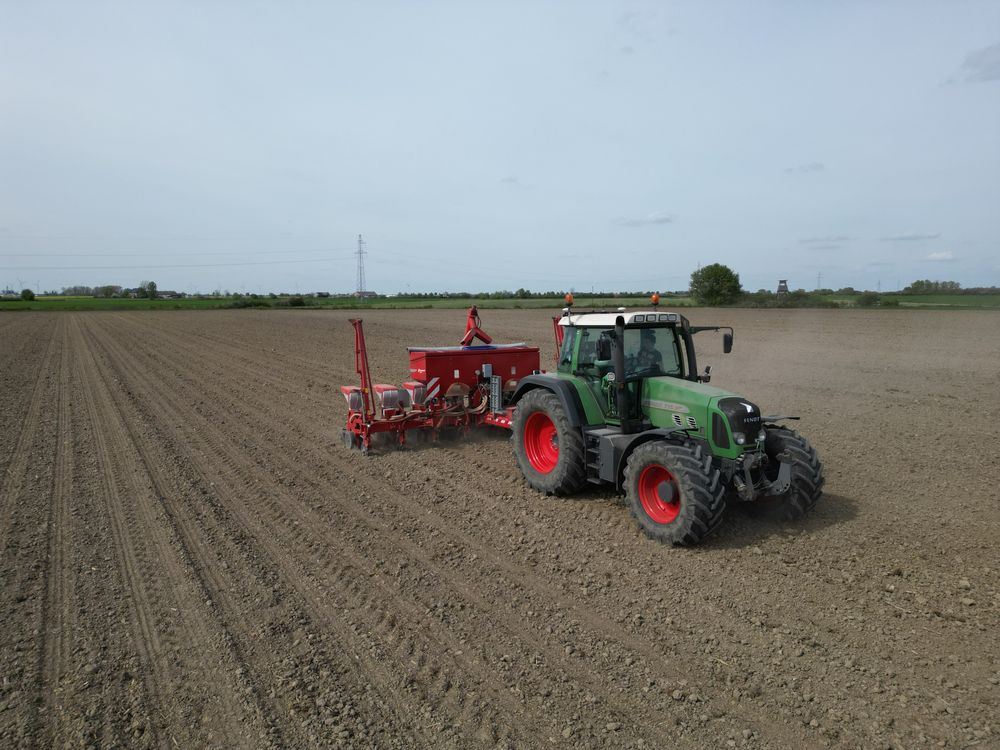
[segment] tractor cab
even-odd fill
[[[626,379],[631,380],[644,377],[664,375],[682,378],[688,377],[686,334],[687,320],[677,313],[598,313],[566,314],[557,323],[562,332],[558,367],[559,371],[601,379],[614,370],[613,355],[616,338],[615,326],[618,316],[623,318],[622,344]]]
[[[596,421],[630,434],[655,429],[680,429],[708,440],[721,450],[722,444],[733,457],[744,450],[734,440],[729,442],[726,425],[713,417],[724,407],[723,400],[737,395],[709,386],[710,368],[699,374],[693,336],[701,330],[724,330],[719,327],[693,327],[683,314],[654,309],[627,312],[623,309],[613,312],[602,311],[576,313],[569,304],[561,316],[554,319],[559,350],[557,372],[560,377],[572,379],[586,395],[582,400],[593,404],[601,411]],[[723,350],[728,353],[733,348],[732,328],[725,328]]]
[[[557,371],[583,380],[601,407],[604,417],[611,422],[641,419],[640,407],[644,380],[656,377],[687,379],[693,371],[694,354],[687,345],[686,320],[679,313],[639,312],[599,312],[575,314],[568,307],[557,323],[557,336],[561,341]],[[621,384],[628,396],[620,406],[616,384]],[[616,360],[620,360],[620,367],[616,368]]]

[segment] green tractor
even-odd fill
[[[696,545],[719,526],[728,501],[739,502],[752,511],[786,520],[799,519],[815,505],[822,493],[824,478],[818,455],[802,435],[777,423],[796,417],[763,416],[754,402],[710,385],[710,366],[699,375],[693,338],[700,331],[723,331],[723,352],[732,351],[732,327],[692,326],[682,314],[657,310],[654,297],[654,310],[576,313],[568,306],[554,322],[559,353],[557,371],[524,376],[514,394],[513,445],[517,463],[530,487],[547,494],[568,495],[589,484],[610,485],[625,494],[628,506],[643,531],[655,540],[676,545]]]

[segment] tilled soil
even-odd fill
[[[692,311],[696,323],[735,325],[736,351],[724,358],[718,335],[699,334],[701,361],[714,365],[713,382],[757,401],[767,413],[797,414],[826,466],[826,493],[810,518],[796,524],[765,523],[733,507],[719,532],[696,550],[664,548],[640,535],[616,494],[594,490],[570,499],[543,498],[523,484],[501,431],[367,457],[345,450],[338,439],[346,410],[338,386],[356,381],[347,313],[242,311],[0,315],[0,676],[1,746],[490,747],[1000,747],[1000,557],[998,531],[1000,317],[977,312]],[[401,383],[407,376],[406,345],[455,343],[463,331],[461,311],[370,312],[364,315],[376,381]],[[483,326],[498,340],[539,344],[546,365],[552,361],[551,323],[543,311],[487,311]]]

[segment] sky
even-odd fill
[[[157,283],[160,289],[191,291],[355,291],[357,235],[366,241],[366,288],[379,292],[529,290],[684,290],[698,265],[721,262],[735,269],[746,289],[774,288],[781,277],[793,288],[897,288],[917,279],[957,280],[965,286],[1000,285],[1000,2],[436,2],[64,2],[0,0],[0,287]]]

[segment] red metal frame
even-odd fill
[[[360,377],[363,406],[363,412],[365,419],[369,421],[375,417],[371,404],[371,378],[367,355],[366,344],[361,319],[349,319],[355,331],[355,348],[356,370]]]
[[[466,332],[460,342],[461,346],[470,346],[477,337],[484,343],[488,345],[492,343],[492,338],[481,329],[480,325],[481,323],[476,305],[469,308],[467,315]]]
[[[410,349],[411,379],[404,388],[372,383],[362,320],[350,319],[355,331],[355,363],[361,386],[342,386],[341,390],[348,402],[348,414],[345,435],[347,443],[367,453],[371,447],[373,434],[394,432],[398,446],[405,445],[408,430],[431,430],[435,438],[442,427],[465,430],[482,425],[511,429],[514,406],[496,412],[489,409],[489,380],[482,371],[488,366],[500,377],[507,392],[524,376],[539,369],[538,348],[521,345],[491,345],[492,339],[482,331],[476,307],[468,310],[466,330],[463,342],[481,339],[487,345]],[[360,392],[360,404],[356,396]]]
[[[556,343],[554,358],[555,363],[558,364],[560,354],[565,334],[564,327],[558,324],[561,319],[561,316],[555,316],[552,318]]]

